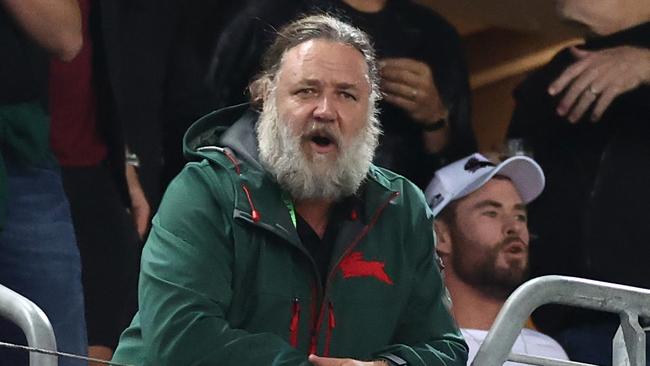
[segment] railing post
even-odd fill
[[[628,311],[624,311],[620,314],[621,324],[613,341],[613,365],[646,366],[645,341],[645,333],[640,324],[638,314]],[[617,353],[625,355],[625,358],[617,357]],[[617,343],[617,336],[619,340]]]
[[[0,317],[6,318],[20,327],[25,334],[29,346],[52,351],[56,351],[57,349],[55,336],[50,321],[42,310],[30,300],[10,289],[4,286],[0,285]],[[58,366],[57,356],[31,352],[29,357],[31,366]]]

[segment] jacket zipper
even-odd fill
[[[292,313],[289,330],[290,334],[289,341],[294,348],[297,348],[300,319],[300,305],[298,297],[294,297],[292,301]],[[249,189],[243,182],[241,187],[251,208],[251,219],[257,223],[261,218],[253,203]],[[233,163],[235,171],[238,176],[242,174],[237,159],[226,149],[220,149],[219,151],[221,152]],[[316,353],[316,337],[315,326],[312,326],[310,337],[310,353]],[[315,313],[315,305],[312,308],[312,313]]]
[[[327,297],[327,291],[334,274],[342,259],[346,257],[358,244],[362,239],[376,223],[379,217],[390,202],[401,193],[397,191],[392,193],[388,199],[379,207],[369,222],[338,259],[327,277],[322,303],[317,322],[311,331],[309,354],[316,354],[318,341],[318,334],[322,325],[325,309],[325,300]],[[300,306],[299,299],[295,297],[292,303],[292,315],[290,327],[290,343],[293,347],[297,347],[300,316]],[[327,300],[327,309],[329,310],[328,325],[328,330],[326,336],[325,356],[329,355],[332,332],[336,325],[335,316],[332,303]],[[259,213],[254,206],[248,187],[242,183],[241,187],[245,194],[251,209],[251,217],[254,222],[258,222],[261,218]],[[227,149],[221,150],[227,158],[233,163],[237,175],[241,175],[240,167],[238,162]],[[352,212],[352,219],[356,219],[356,212]]]
[[[316,354],[318,341],[317,337],[321,328],[325,313],[326,307],[329,311],[328,331],[326,337],[325,357],[329,356],[329,346],[331,342],[332,331],[335,325],[335,318],[332,303],[328,300],[326,303],[327,295],[327,290],[340,263],[358,244],[368,233],[374,226],[385,209],[392,200],[399,196],[399,192],[395,191],[390,196],[376,211],[370,221],[357,236],[346,249],[331,268],[326,281],[325,289],[318,320],[315,327],[312,330],[312,334],[310,348],[310,354]]]
[[[333,330],[336,326],[336,323],[334,311],[331,301],[328,301],[328,313],[329,317],[328,322],[328,327],[327,331],[325,348],[324,352],[324,356],[328,358],[330,351],[331,338],[332,336]]]
[[[300,303],[298,298],[294,297],[292,301],[292,315],[290,325],[290,345],[297,349],[298,341],[298,335],[300,319]]]

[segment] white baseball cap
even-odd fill
[[[425,194],[428,203],[435,216],[451,202],[461,198],[475,191],[481,187],[495,175],[503,175],[510,179],[520,195],[524,203],[529,203],[541,194],[545,184],[545,176],[540,166],[531,158],[524,156],[514,156],[496,165],[478,152],[469,156],[445,166],[437,171],[426,189]]]

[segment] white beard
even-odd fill
[[[281,121],[276,102],[275,91],[272,91],[270,97],[266,100],[257,125],[257,134],[261,163],[276,180],[280,186],[290,194],[292,198],[297,200],[314,199],[337,200],[355,194],[366,178],[378,141],[378,137],[381,132],[376,114],[376,108],[371,104],[366,124],[359,134],[346,141],[330,128],[329,124],[315,121],[308,123],[299,135],[294,135],[289,126],[289,121]],[[302,135],[315,129],[327,130],[337,139],[339,156],[333,162],[326,155],[314,154],[310,159],[301,148]]]

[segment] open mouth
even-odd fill
[[[506,253],[511,254],[525,254],[527,249],[525,244],[519,239],[513,239],[515,240],[510,240],[505,246],[503,249]]]
[[[311,144],[314,150],[319,153],[327,153],[332,151],[338,148],[338,142],[336,138],[327,131],[316,131],[306,136],[306,138]]]
[[[323,136],[313,136],[311,139],[312,142],[321,147],[326,147],[333,143],[333,142],[329,137]]]
[[[524,248],[523,245],[515,244],[513,244],[506,248],[506,252],[512,254],[519,254],[524,252]]]

